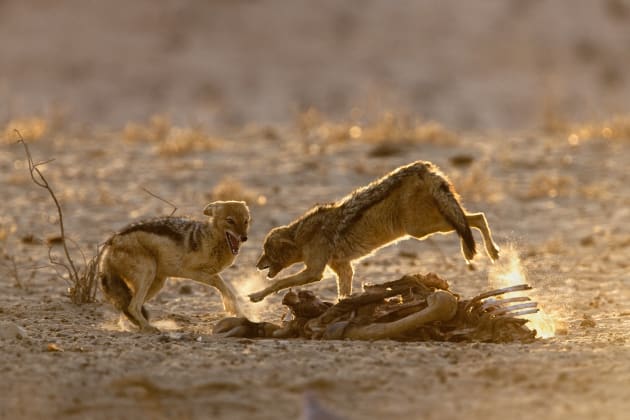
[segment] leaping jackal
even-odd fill
[[[324,270],[327,265],[337,274],[338,296],[342,298],[351,294],[353,274],[352,261],[365,256],[377,249],[406,236],[422,239],[435,233],[445,233],[456,231],[461,238],[461,249],[467,261],[471,261],[476,253],[471,227],[478,229],[482,234],[487,254],[493,260],[499,257],[499,248],[494,244],[484,213],[465,213],[452,185],[436,166],[429,162],[418,161],[397,169],[366,186],[358,189],[335,203],[316,206],[299,218],[288,225],[272,229],[265,238],[262,254],[257,263],[258,270],[268,269],[268,277],[273,279],[282,269],[303,261],[305,267],[301,272],[278,280],[263,290],[249,295],[251,301],[258,302],[271,293],[321,280]]]

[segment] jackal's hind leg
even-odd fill
[[[163,287],[166,280],[166,277],[156,277],[152,283],[147,293],[146,297],[145,302],[151,300]]]
[[[329,265],[331,268],[337,275],[338,299],[342,299],[346,297],[351,295],[352,291],[353,269],[351,263],[348,261],[332,261]]]
[[[132,295],[131,301],[125,314],[140,327],[141,331],[150,333],[159,332],[157,328],[150,325],[145,315],[147,313],[143,306],[144,303],[147,299],[148,293],[155,278],[156,267],[154,263],[149,264],[138,264],[133,274],[134,278],[134,291]]]
[[[125,307],[122,312],[123,312],[120,316],[118,323],[118,325],[122,327],[124,325],[124,321],[127,320],[137,327],[140,328],[140,324],[138,320],[130,313],[128,307]],[[149,314],[144,305],[141,308],[141,312],[144,317],[148,322],[149,320]]]
[[[493,260],[497,260],[499,257],[500,248],[495,244],[492,238],[490,229],[484,214],[480,212],[481,213],[467,214],[466,218],[470,227],[475,228],[481,232],[483,239],[486,251],[489,257]]]

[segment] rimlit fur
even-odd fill
[[[217,201],[207,205],[203,212],[210,218],[205,222],[179,217],[164,217],[146,220],[129,225],[108,239],[99,258],[99,274],[103,292],[110,302],[143,331],[158,331],[148,323],[147,313],[143,304],[156,295],[163,286],[167,277],[184,277],[217,288],[221,294],[225,310],[240,315],[236,292],[221,276],[220,272],[231,265],[237,257],[241,244],[247,240],[250,217],[249,209],[244,202],[232,201]]]
[[[499,250],[493,241],[484,213],[467,213],[462,207],[452,185],[436,166],[429,162],[418,161],[397,169],[366,186],[358,189],[338,202],[317,206],[290,224],[272,229],[265,238],[262,254],[257,263],[258,270],[268,269],[268,277],[273,278],[283,269],[297,263],[304,263],[305,267],[301,272],[278,280],[266,288],[249,296],[253,302],[261,301],[267,295],[288,288],[319,281],[327,265],[337,274],[338,296],[342,298],[351,294],[353,274],[352,261],[359,259],[392,242],[408,236],[423,239],[435,233],[455,232],[460,236],[462,252],[468,262],[477,253],[471,227],[478,229],[482,234],[487,254],[494,260],[499,257]]]

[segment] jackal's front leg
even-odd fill
[[[191,274],[189,277],[193,280],[216,288],[221,294],[223,306],[225,311],[230,312],[238,316],[242,316],[242,312],[238,303],[237,295],[233,287],[218,274],[210,274],[203,271],[199,271]]]
[[[307,268],[296,274],[278,280],[266,288],[258,292],[249,295],[250,300],[253,302],[258,302],[263,300],[267,295],[289,288],[303,285],[316,282],[322,279],[325,266],[315,269]]]
[[[338,299],[342,299],[351,295],[352,291],[353,269],[351,263],[348,261],[334,261],[329,264],[332,269],[337,275]]]

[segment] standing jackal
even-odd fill
[[[327,264],[337,275],[338,297],[351,295],[353,274],[352,261],[367,255],[373,251],[404,236],[410,236],[421,239],[435,233],[444,233],[455,231],[461,238],[461,249],[467,261],[471,261],[476,252],[471,227],[477,228],[482,234],[487,254],[494,260],[499,257],[499,248],[494,244],[484,213],[469,214],[463,210],[452,185],[436,166],[429,162],[418,161],[399,168],[366,186],[358,189],[338,202],[317,206],[290,224],[272,229],[265,239],[262,254],[257,263],[258,270],[269,269],[268,277],[273,279],[282,269],[303,261],[306,266],[301,272],[278,280],[266,288],[249,296],[252,301],[257,302],[272,293],[288,288],[320,281]]]
[[[238,254],[241,243],[246,241],[250,218],[249,210],[244,202],[232,201],[220,201],[207,204],[203,213],[211,218],[206,223],[179,217],[164,217],[146,220],[129,225],[108,239],[99,258],[99,273],[103,292],[115,307],[121,311],[143,331],[157,331],[148,321],[144,303],[156,295],[163,286],[167,277],[183,277],[217,288],[221,294],[225,310],[240,315],[236,294],[232,287],[222,279],[219,273],[232,264]]]

